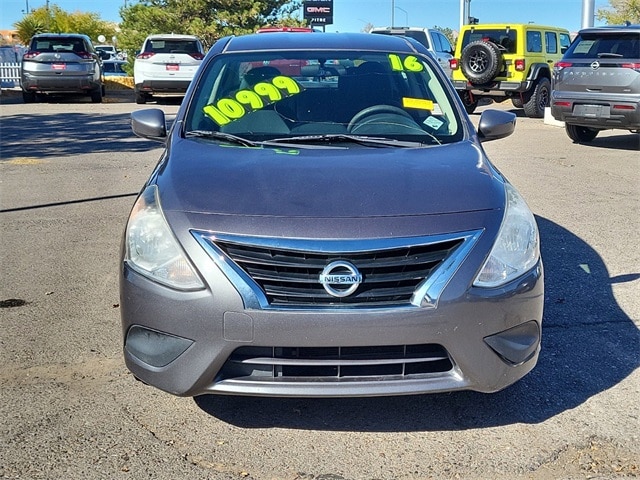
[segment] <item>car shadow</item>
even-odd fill
[[[105,152],[120,154],[127,152],[142,152],[159,147],[159,143],[136,137],[131,130],[129,113],[115,114],[75,113],[43,114],[32,113],[2,116],[2,161],[9,161],[15,158],[32,158],[39,159]]]
[[[581,144],[587,147],[634,151],[640,151],[640,134],[636,133],[620,131],[620,134],[604,136],[598,136],[590,142]]]
[[[195,397],[194,401],[203,411],[222,421],[244,428],[284,428],[341,431],[385,432],[390,431],[435,431],[493,427],[517,423],[539,423],[582,404],[595,395],[616,385],[640,366],[640,331],[617,303],[612,291],[612,284],[639,280],[640,272],[632,272],[611,278],[600,256],[584,241],[564,228],[544,218],[538,217],[545,268],[545,309],[543,325],[543,344],[538,364],[531,373],[512,386],[498,393],[456,392],[444,394],[367,398],[293,399],[206,395]]]

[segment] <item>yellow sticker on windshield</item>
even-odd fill
[[[403,97],[402,101],[404,108],[409,108],[433,111],[434,107],[434,101],[430,100],[415,98]]]
[[[209,104],[203,108],[204,113],[216,123],[221,126],[243,117],[248,113],[258,110],[284,99],[297,94],[304,90],[302,86],[290,77],[278,76],[261,82],[248,89],[240,90],[231,95],[220,99],[213,104]]]

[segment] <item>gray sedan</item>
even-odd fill
[[[414,394],[457,390],[498,391],[517,381],[535,366],[540,348],[544,287],[537,225],[523,198],[486,157],[481,142],[502,138],[514,132],[515,115],[504,111],[485,110],[476,131],[448,79],[424,47],[405,38],[376,35],[290,32],[222,38],[212,47],[189,89],[168,135],[162,110],[140,110],[131,115],[135,134],[165,143],[166,148],[135,203],[125,229],[120,268],[121,307],[124,355],[128,368],[142,381],[176,395],[224,394],[316,397]]]

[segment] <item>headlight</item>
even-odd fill
[[[177,289],[191,290],[204,288],[204,285],[185,255],[164,218],[157,195],[157,186],[149,186],[145,190],[136,202],[130,215],[126,232],[126,246],[125,261],[135,270],[141,274],[155,281]]]
[[[540,258],[538,229],[533,215],[523,199],[513,186],[506,184],[506,205],[503,221],[492,249],[479,274],[474,282],[474,286],[481,287],[498,287],[522,275],[535,266]]]

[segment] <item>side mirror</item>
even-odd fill
[[[159,109],[146,109],[144,110],[136,111],[131,113],[131,124],[133,133],[140,137],[164,143],[167,136],[166,124],[164,112]]]
[[[516,119],[516,115],[512,113],[499,110],[485,110],[481,115],[478,128],[478,134],[481,142],[494,140],[504,138],[512,134],[515,129]]]

